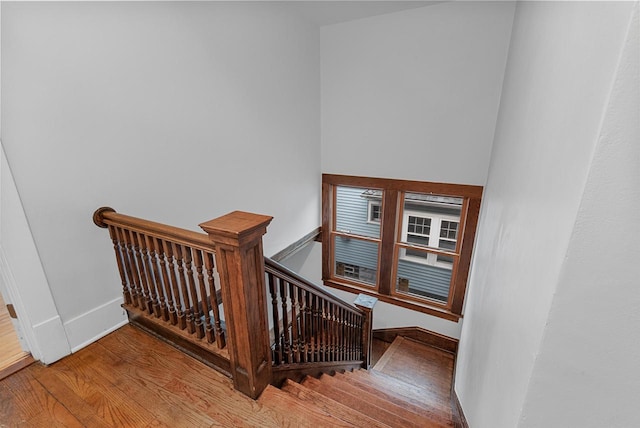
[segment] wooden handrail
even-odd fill
[[[102,207],[95,211],[93,218],[94,224],[102,228],[106,228],[110,225],[121,227],[149,234],[180,244],[188,245],[194,248],[210,251],[214,251],[214,246],[207,234],[193,231],[168,225],[134,217],[118,213],[112,208],[108,207]]]
[[[288,282],[294,283],[299,287],[322,296],[328,301],[345,309],[361,315],[365,315],[363,311],[353,304],[345,301],[341,299],[329,290],[324,289],[312,283],[289,269],[285,266],[265,256],[265,271],[279,275]]]

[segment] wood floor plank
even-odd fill
[[[159,427],[166,426],[171,427],[188,425],[189,426],[209,426],[217,424],[217,421],[198,411],[196,407],[189,401],[185,400],[181,397],[170,393],[162,387],[153,382],[146,381],[149,377],[144,373],[144,369],[130,370],[134,366],[125,364],[112,363],[122,359],[101,344],[96,345],[101,349],[94,354],[85,354],[80,357],[87,361],[91,356],[95,357],[93,367],[104,376],[112,376],[114,380],[114,386],[140,405],[152,411],[156,419],[148,424],[148,426]]]
[[[44,426],[45,421],[49,421],[50,425],[56,426],[81,427],[83,426],[77,418],[67,410],[65,406],[45,389],[36,379],[33,374],[27,371],[23,371],[14,375],[3,384],[4,389],[11,393],[11,400],[14,406],[14,411],[17,411],[20,416],[18,425],[23,424],[27,426]]]
[[[76,383],[85,393],[82,397],[89,404],[96,407],[100,416],[107,422],[115,425],[127,425],[143,426],[152,422],[157,418],[156,412],[152,412],[139,403],[129,394],[116,387],[115,383],[123,379],[114,377],[114,372],[100,369],[100,363],[98,359],[99,346],[95,345],[92,353],[76,354],[63,360],[57,367],[60,373],[64,373],[68,380]],[[91,386],[87,388],[87,382],[91,382]],[[108,391],[107,395],[102,391]]]
[[[31,372],[41,385],[53,396],[59,401],[81,422],[83,426],[88,426],[100,428],[105,428],[110,426],[95,414],[95,409],[90,408],[84,400],[76,394],[73,390],[57,377],[55,371],[49,367],[45,367],[33,365],[26,369]]]
[[[34,359],[30,359],[30,354],[22,349],[11,319],[1,295],[0,296],[0,380],[27,366]]]

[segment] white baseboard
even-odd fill
[[[44,364],[50,364],[68,355],[70,351],[64,327],[59,316],[57,316],[43,322],[33,325],[32,330],[38,347],[37,351],[32,349],[32,354]]]
[[[121,306],[124,300],[120,297],[104,304],[87,312],[64,323],[66,334],[71,348],[71,352],[76,352],[124,325],[128,322],[126,312]]]

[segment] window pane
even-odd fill
[[[396,285],[396,290],[400,292],[436,300],[440,302],[446,303],[448,299],[452,272],[451,268],[436,266],[415,261],[403,257],[401,252],[398,261]],[[421,257],[426,259],[436,255],[419,250],[410,250],[414,253],[422,253]],[[437,257],[443,257],[447,258],[447,256],[437,255]]]
[[[439,242],[439,248],[446,250],[453,251],[455,251],[455,247],[456,243],[457,242],[448,240],[441,239]]]
[[[355,238],[340,236],[334,236],[334,260],[335,258],[334,272],[335,276],[352,279],[374,287],[377,283],[378,253],[378,245],[379,244]]]
[[[415,243],[455,251],[463,198],[447,196],[406,192],[404,196],[403,206],[404,210],[401,241],[407,243]],[[427,241],[420,242],[415,239],[417,235],[427,237]],[[434,264],[436,257],[430,257]],[[411,255],[417,257],[412,252]]]
[[[428,246],[429,244],[429,237],[427,237],[419,235],[412,234],[408,234],[407,237],[407,242],[410,243]]]
[[[382,191],[371,189],[352,187],[336,186],[336,231],[374,238],[380,238],[380,227],[381,211],[378,207],[378,211],[375,215],[371,213],[372,207],[376,206],[380,207],[382,199]]]

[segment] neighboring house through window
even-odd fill
[[[388,301],[449,319],[457,319],[462,313],[462,302],[466,285],[482,190],[479,186],[460,185],[333,175],[324,174],[323,179],[323,279],[326,285],[354,292],[364,292]]]

